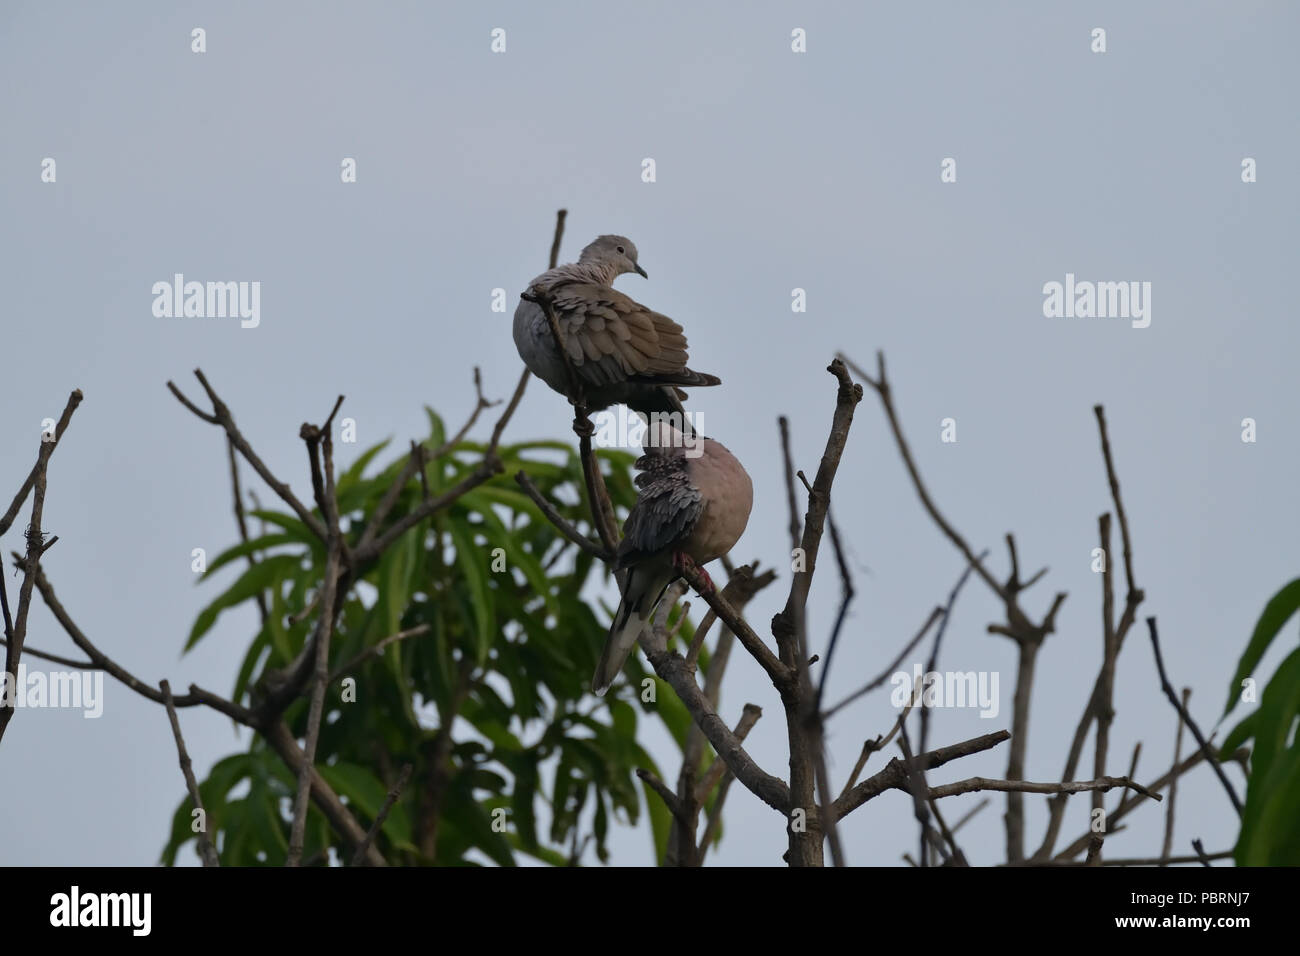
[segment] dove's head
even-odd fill
[[[605,268],[609,275],[609,281],[623,273],[634,272],[648,278],[647,274],[639,265],[637,261],[638,254],[635,245],[625,237],[614,235],[602,235],[583,249],[579,258],[579,263],[597,264]]]

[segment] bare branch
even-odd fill
[[[922,627],[884,671],[875,678],[822,714],[823,720],[827,720],[844,707],[885,683],[908,655],[921,641],[929,630],[943,615],[943,608],[936,606],[932,610]]]
[[[1096,710],[1096,738],[1094,748],[1094,777],[1105,775],[1109,746],[1109,730],[1114,717],[1113,696],[1118,642],[1114,624],[1113,563],[1110,559],[1110,542],[1111,516],[1104,512],[1098,519],[1100,544],[1105,564],[1102,573],[1103,661],[1098,681],[1099,695]],[[1092,810],[1104,810],[1104,793],[1096,790],[1092,795]],[[1092,857],[1092,847],[1088,853]],[[1099,859],[1100,847],[1097,851]]]
[[[46,548],[41,528],[46,490],[47,467],[55,443],[42,441],[38,456],[33,485],[33,500],[30,522],[25,533],[27,547],[23,578],[20,588],[17,609],[12,624],[6,620],[6,655],[5,672],[0,677],[0,681],[16,680],[27,629],[27,623],[34,586],[34,572]],[[0,739],[17,710],[17,695],[3,694],[0,698]]]
[[[340,566],[344,546],[341,535],[334,480],[333,451],[330,423],[342,400],[342,395],[319,433],[323,446],[324,487],[317,490],[318,503],[328,522],[328,555],[325,568],[318,623],[313,642],[315,650],[314,679],[310,701],[302,766],[299,771],[298,788],[294,809],[286,866],[297,867],[302,859],[309,794],[324,708],[324,699],[329,680],[329,650],[338,610],[336,606],[336,589],[344,572]],[[314,471],[317,459],[312,436],[308,435],[307,439]]]
[[[834,810],[838,819],[842,819],[855,809],[886,790],[893,789],[906,789],[907,764],[895,757],[880,771],[858,784],[844,796],[835,801]],[[1009,739],[1009,731],[1002,730],[921,754],[915,758],[922,770],[931,770],[962,757],[988,750]]]
[[[1170,864],[1184,864],[1201,862],[1206,866],[1210,865],[1210,860],[1219,860],[1232,858],[1233,850],[1226,850],[1207,856],[1202,855],[1175,857],[1165,860],[1161,857],[1151,858],[1118,858],[1103,860],[1093,863],[1078,861],[1055,859],[1042,863],[1034,861],[1018,865],[1063,867],[1077,867],[1097,865],[1105,867],[1123,867],[1160,866],[1166,862]]]
[[[906,789],[912,796],[914,814],[920,827],[919,866],[923,868],[929,866],[928,833],[930,829],[927,796],[933,799],[925,779],[924,769],[920,762],[914,760],[908,739],[905,724],[900,726],[900,735],[899,744],[903,754],[904,768],[904,778]]]
[[[332,684],[370,658],[381,655],[389,645],[413,637],[423,635],[431,629],[429,624],[421,624],[395,633],[384,638],[372,645],[364,649],[329,675],[328,683]]]
[[[24,655],[56,663],[70,668],[84,670],[101,670],[94,662],[88,660],[84,661],[77,660],[46,652],[25,645],[23,649]],[[7,604],[3,595],[4,582],[0,579],[0,600]],[[0,646],[8,646],[8,640],[0,640]],[[8,617],[8,610],[6,605],[5,610],[5,616]],[[2,574],[2,567],[0,567],[0,574]],[[10,627],[6,627],[7,632]]]
[[[1191,717],[1186,708],[1180,703],[1172,685],[1167,677],[1160,648],[1155,616],[1150,616],[1146,618],[1162,688],[1166,696],[1178,712],[1200,747],[1200,751],[1204,754],[1228,795],[1239,817],[1243,814],[1243,807],[1241,802],[1199,727]]]
[[[197,832],[199,851],[204,867],[220,867],[219,858],[207,834],[207,816],[181,730],[169,683],[164,679],[160,684],[160,689],[170,722],[178,753],[179,763],[192,801],[200,816],[201,824]]]
[[[549,268],[553,269],[557,267],[559,252],[564,231],[567,214],[567,209],[558,209],[554,235],[549,257]]]
[[[943,615],[936,632],[930,655],[925,668],[925,674],[936,672],[941,642],[950,621],[955,602],[970,575],[973,565],[967,564],[949,594],[948,599],[943,609]],[[929,725],[929,707],[922,706],[920,713],[920,726],[919,747],[923,753],[927,748]],[[979,556],[981,561],[989,554],[986,549]],[[1013,576],[1015,575],[1014,566],[1014,547],[1012,543],[1013,567]],[[1008,542],[1014,542],[1013,538],[1008,534]]]
[[[682,824],[689,826],[691,822],[689,815],[685,813],[677,795],[653,772],[644,768],[636,768],[636,775],[644,782],[662,799],[672,815]]]
[[[276,720],[265,728],[265,738],[296,777],[305,770],[309,776],[312,798],[332,828],[348,846],[354,850],[363,845],[366,834],[338,796],[305,757],[289,729],[283,722]],[[365,849],[367,864],[371,866],[388,866],[383,857],[372,845]],[[191,687],[192,694],[196,688]]]
[[[1162,858],[1171,858],[1174,828],[1178,778],[1176,774],[1170,782],[1169,791],[1169,803],[1166,810],[1166,816],[1164,838],[1162,849]],[[1191,687],[1184,687],[1182,693],[1182,704],[1178,717],[1175,744],[1174,763],[1176,767],[1180,761],[1184,726],[1183,713],[1187,712],[1191,691]]]
[[[6,511],[0,518],[0,536],[8,531],[36,482],[39,471],[45,468],[77,408],[83,399],[83,394],[78,388],[71,392],[54,430],[52,438],[47,442],[43,432],[41,454]]]
[[[1196,858],[1204,867],[1211,867],[1211,859],[1216,858],[1229,858],[1233,855],[1233,851],[1224,851],[1212,858],[1206,854],[1201,839],[1197,838],[1192,841],[1192,846],[1196,853]],[[1171,858],[1164,862],[1174,862]]]
[[[1158,792],[1166,787],[1174,777],[1183,775],[1207,757],[1203,751],[1197,750],[1156,780],[1146,785],[1145,789],[1151,792]],[[1107,824],[1110,832],[1115,833],[1118,829],[1117,824],[1147,798],[1141,794],[1135,794],[1131,800],[1122,801],[1116,811],[1110,815]],[[1087,848],[1091,834],[1084,834],[1051,859],[1058,860],[1072,858]],[[1240,748],[1225,759],[1241,763],[1243,767],[1250,753],[1246,748]],[[1036,863],[1042,861],[1035,859]]]
[[[1128,592],[1130,596],[1139,595],[1137,601],[1141,600],[1141,592],[1136,586],[1132,566],[1132,550],[1127,518],[1122,502],[1107,430],[1107,426],[1103,405],[1095,405],[1094,410],[1098,423],[1109,485],[1120,525]]]
[[[318,539],[325,542],[327,535],[325,525],[297,497],[286,483],[279,481],[251,447],[235,423],[230,411],[208,382],[201,369],[195,369],[194,374],[206,392],[213,406],[213,411],[211,415],[202,412],[180,392],[173,382],[168,381],[167,386],[182,404],[203,420],[218,425],[224,429],[229,439],[258,474],[296,514]]]
[[[700,782],[696,794],[697,802],[703,803],[707,799],[708,795],[724,776],[728,772],[724,761],[715,757]],[[751,703],[746,703],[743,708],[741,717],[733,731],[737,740],[743,742],[762,714],[761,707]]]
[[[739,613],[733,608],[724,594],[709,586],[697,568],[687,567],[682,569],[682,576],[687,582],[709,605],[715,613],[768,674],[777,687],[788,686],[792,678],[792,674],[783,662],[779,660]]]
[[[797,610],[805,608],[813,576],[830,500],[831,489],[847,440],[855,409],[863,394],[861,386],[853,382],[843,362],[837,358],[826,369],[838,379],[837,400],[830,433],[814,480],[799,546],[802,550],[803,568],[792,575],[791,587],[785,608],[772,623],[784,664],[795,670],[806,665],[806,651],[800,654],[796,639]],[[783,648],[782,639],[789,639]]]
[[[247,544],[250,540],[242,497],[235,443],[227,437],[227,447],[232,489],[233,508],[241,542]],[[264,594],[260,591],[255,598],[260,620],[265,623],[269,614]],[[256,556],[250,552],[247,556],[247,561],[250,567],[254,566],[257,562]]]
[[[558,511],[536,486],[530,477],[521,469],[515,476],[515,480],[540,509],[549,522],[553,525],[569,540],[575,544],[584,552],[607,562],[613,558],[598,542],[594,542],[579,531],[566,519],[561,516]]]
[[[711,607],[696,629],[689,645],[686,658],[687,664],[693,671],[697,669],[699,655],[708,633],[717,619],[716,613]]]
[[[786,782],[763,771],[746,752],[741,742],[718,716],[696,682],[694,675],[681,655],[668,649],[664,637],[648,627],[642,632],[640,643],[656,673],[672,687],[687,708],[693,720],[725,764],[750,791],[784,816],[790,807],[790,791]]]
[[[1118,787],[1124,787],[1138,792],[1151,799],[1162,800],[1160,795],[1125,777],[1113,777],[1108,776],[1088,781],[1052,782],[1043,783],[1020,780],[1001,780],[978,777],[930,788],[930,796],[936,799],[972,792],[989,790],[993,791],[1050,794],[1070,794],[1092,791],[1106,791]]]
[[[413,770],[412,763],[406,763],[403,767],[395,784],[389,792],[383,805],[365,836],[364,840],[357,847],[351,861],[351,866],[359,866],[364,865],[369,850],[375,838],[382,828],[393,806],[408,782]]]

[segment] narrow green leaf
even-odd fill
[[[472,606],[476,638],[476,661],[480,667],[486,662],[489,650],[495,636],[495,619],[489,595],[490,586],[488,582],[488,551],[474,543],[472,530],[466,521],[456,516],[448,516],[447,525],[455,545],[457,564],[465,575],[467,596]]]
[[[256,554],[278,546],[300,543],[294,535],[286,534],[269,534],[264,536],[240,543],[224,551],[208,564],[200,580],[205,580],[231,562],[251,554]]]
[[[1281,664],[1265,689],[1261,698],[1255,726],[1255,743],[1251,758],[1251,777],[1260,779],[1267,778],[1274,759],[1286,746],[1300,709],[1300,648],[1296,648]]]
[[[274,555],[245,570],[231,587],[200,612],[185,645],[185,650],[191,649],[211,628],[222,611],[250,599],[264,590],[280,575],[284,575],[299,565],[301,557],[292,555]]]
[[[1240,699],[1242,681],[1251,675],[1274,638],[1286,622],[1300,607],[1300,577],[1286,585],[1270,599],[1260,617],[1245,651],[1241,657],[1230,687],[1223,717],[1231,712]]]

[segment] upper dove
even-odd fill
[[[532,280],[526,294],[544,296],[551,301],[565,345],[589,412],[620,403],[647,415],[656,412],[685,414],[681,401],[686,395],[675,386],[709,386],[721,384],[719,378],[687,368],[687,343],[681,326],[611,287],[615,278],[630,271],[648,277],[637,261],[637,249],[629,239],[614,235],[602,235],[583,249],[578,261],[549,270]],[[571,391],[569,374],[541,304],[522,298],[514,315],[513,335],[519,354],[530,371],[556,391],[567,397]]]

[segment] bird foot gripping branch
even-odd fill
[[[701,586],[697,591],[703,598],[716,592],[716,588],[708,572],[701,566],[687,553],[676,550],[673,554],[673,566],[679,570],[685,575],[693,570],[699,575]]]

